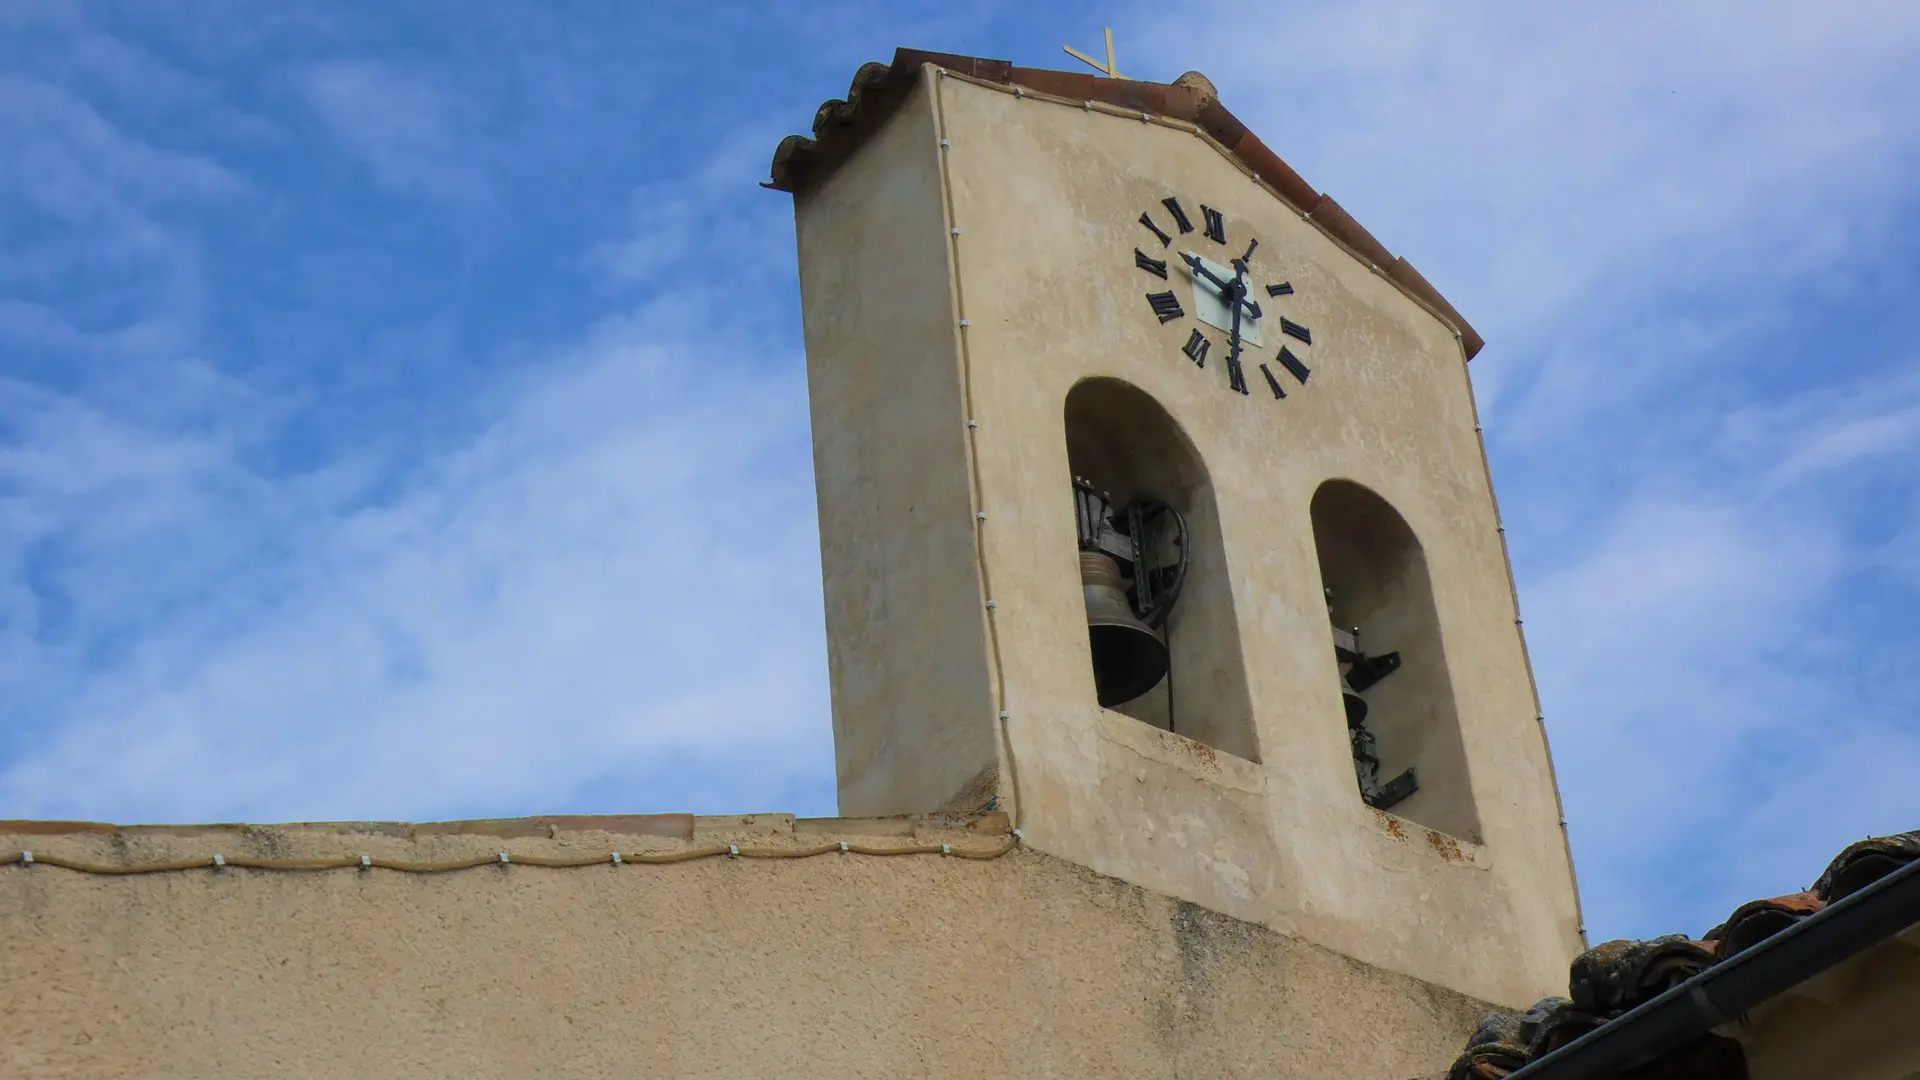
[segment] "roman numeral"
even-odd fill
[[[1286,346],[1282,346],[1277,359],[1302,385],[1306,384],[1311,370],[1293,354]]]
[[[1182,350],[1198,367],[1203,367],[1210,347],[1210,341],[1198,330],[1194,328]]]
[[[1175,197],[1169,197],[1162,200],[1163,204],[1173,216],[1180,233],[1184,234],[1193,231],[1191,223]]]
[[[1223,215],[1218,211],[1203,205],[1202,209],[1205,222],[1205,235],[1219,243],[1225,244],[1226,239]]]
[[[1166,292],[1146,294],[1154,312],[1163,324],[1181,317],[1185,314],[1175,294],[1171,290]]]
[[[1243,367],[1236,355],[1230,355],[1227,362],[1229,377],[1230,389],[1245,395],[1249,393],[1244,377]]]
[[[1171,238],[1167,233],[1160,229],[1147,212],[1143,212],[1139,219],[1140,224],[1144,225],[1158,237],[1164,248],[1170,244]]]
[[[1311,331],[1307,328],[1282,317],[1280,328],[1282,333],[1295,338],[1306,344],[1312,344]]]
[[[1258,245],[1259,241],[1255,238],[1250,238],[1249,246],[1241,257],[1242,262],[1249,261]]]
[[[1294,290],[1290,283],[1286,282],[1275,284],[1271,284],[1267,286],[1267,292],[1270,297],[1275,297],[1293,294]]]
[[[1168,278],[1167,264],[1166,260],[1154,260],[1136,247],[1136,266],[1163,279]]]
[[[1284,390],[1267,365],[1262,362],[1260,369],[1273,393],[1276,399],[1284,399],[1286,395]]]

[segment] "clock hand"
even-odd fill
[[[1183,258],[1194,272],[1205,277],[1214,284],[1224,297],[1230,292],[1229,284],[1211,272],[1198,257],[1187,253],[1183,253]]]
[[[1244,256],[1233,261],[1236,273],[1233,284],[1235,292],[1240,301],[1247,308],[1248,317],[1256,321],[1262,317],[1262,312],[1258,304],[1249,298],[1250,290],[1246,284],[1246,277],[1250,273]]]
[[[1247,270],[1243,259],[1235,259],[1236,275],[1232,282],[1225,281],[1208,270],[1200,258],[1189,253],[1182,253],[1182,257],[1196,274],[1204,276],[1218,289],[1222,299],[1235,307],[1236,313],[1243,304],[1250,318],[1257,319],[1261,317],[1261,312],[1257,304],[1248,299],[1244,281]]]
[[[1227,367],[1229,376],[1230,388],[1243,394],[1248,393],[1244,379],[1244,374],[1239,360],[1242,350],[1240,330],[1242,315],[1242,306],[1236,302],[1233,307]],[[1234,284],[1235,291],[1243,287],[1244,267],[1237,275]]]

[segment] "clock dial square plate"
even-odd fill
[[[1198,257],[1205,268],[1222,280],[1231,282],[1237,274],[1235,269],[1191,252],[1182,252],[1177,266],[1190,280],[1192,287],[1192,313],[1197,320],[1230,333],[1232,328],[1232,310],[1213,283],[1194,272],[1186,261],[1187,256]],[[1262,345],[1261,321],[1248,317],[1243,308],[1240,330],[1241,341],[1248,346]]]

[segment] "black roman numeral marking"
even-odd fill
[[[1198,330],[1194,328],[1182,350],[1198,367],[1203,367],[1210,348],[1210,341]]]
[[[1293,294],[1294,290],[1290,283],[1286,282],[1268,285],[1266,291],[1270,297],[1275,297]]]
[[[1185,314],[1175,294],[1171,291],[1146,294],[1154,312],[1163,324],[1181,317]]]
[[[1258,245],[1259,241],[1255,238],[1250,238],[1249,246],[1241,257],[1242,262],[1249,261]]]
[[[1154,260],[1136,247],[1136,266],[1163,279],[1168,278],[1167,260]]]
[[[1281,332],[1306,344],[1312,344],[1311,331],[1307,328],[1282,317],[1280,323]]]
[[[1284,390],[1266,363],[1261,363],[1260,369],[1276,399],[1283,399],[1287,396]]]
[[[1302,385],[1306,384],[1311,370],[1293,354],[1287,346],[1282,346],[1277,359]]]
[[[1249,393],[1244,377],[1243,366],[1236,355],[1230,355],[1227,361],[1230,389],[1245,395]]]
[[[1170,245],[1171,237],[1167,233],[1160,229],[1147,212],[1143,212],[1139,219],[1140,224],[1144,225],[1157,236],[1164,247]]]
[[[1218,211],[1203,205],[1202,209],[1205,222],[1205,236],[1223,245],[1226,241],[1224,221],[1222,214]]]
[[[1192,225],[1175,197],[1169,197],[1162,200],[1163,204],[1173,216],[1180,233],[1184,234],[1193,231]]]

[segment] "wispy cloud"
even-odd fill
[[[460,201],[482,199],[488,191],[479,163],[464,158],[474,148],[470,138],[454,131],[459,112],[454,101],[425,73],[404,70],[388,62],[364,60],[336,60],[315,67],[305,78],[303,88],[314,110],[336,138],[363,163],[378,183],[392,190]]]
[[[42,516],[0,521],[22,550],[58,538],[60,558],[28,579],[35,595],[7,636],[11,681],[43,686],[52,663],[68,674],[61,722],[0,769],[0,798],[13,812],[60,817],[117,805],[160,817],[421,815],[461,806],[538,808],[547,793],[646,771],[660,755],[824,754],[824,685],[818,670],[817,563],[804,444],[804,398],[794,380],[733,373],[645,324],[613,325],[554,357],[473,440],[416,467],[398,494],[370,505],[326,476],[268,481],[218,439],[158,438],[77,415],[71,403],[36,403],[57,421],[29,436],[33,449],[0,461],[3,476]],[[104,667],[83,655],[135,619],[150,623]],[[673,790],[630,793],[624,801],[657,807]]]
[[[11,814],[149,819],[422,816],[592,808],[729,810],[753,804],[829,812],[831,770],[802,366],[792,335],[705,317],[713,281],[670,266],[721,231],[727,238],[728,286],[748,310],[790,308],[789,234],[740,141],[645,181],[644,189],[674,193],[671,219],[636,212],[557,260],[579,264],[591,249],[628,253],[603,265],[623,299],[549,339],[484,344],[499,360],[435,388],[422,439],[388,431],[365,443],[337,416],[312,449],[315,395],[331,393],[327,375],[233,352],[233,338],[203,327],[205,268],[195,266],[193,297],[145,275],[132,293],[173,335],[124,340],[142,324],[97,328],[79,320],[101,278],[49,279],[0,303],[0,328],[64,356],[122,338],[112,375],[78,383],[15,364],[0,366],[0,688],[10,705],[0,749],[0,804]],[[487,150],[439,82],[376,61],[306,64],[304,89],[349,158],[390,190],[455,201],[490,196]],[[48,87],[0,118],[32,107],[49,161],[72,160],[123,230],[152,228],[158,248],[235,247],[213,219],[157,218],[156,199],[232,200],[246,185],[218,160],[153,151],[69,90]],[[73,253],[85,231],[84,213],[15,189],[8,198],[59,222],[47,250]],[[267,341],[295,338],[302,317],[296,308],[263,330]],[[406,325],[365,335],[373,340],[419,343],[434,335]],[[670,262],[661,273],[640,266],[641,248]],[[346,290],[334,307],[367,302]],[[147,169],[123,167],[102,146]]]

